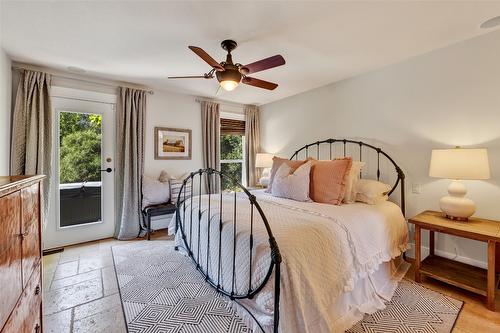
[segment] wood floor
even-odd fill
[[[111,256],[111,246],[123,244],[119,241],[109,239],[96,242],[67,247],[64,252],[50,255],[43,257],[44,291],[44,333],[66,333],[125,333],[125,328]],[[500,291],[497,290],[496,304],[497,312],[491,312],[485,307],[483,298],[473,294],[428,278],[424,278],[422,285],[465,302],[454,329],[454,333],[500,333]],[[163,232],[153,234],[153,239],[168,239]],[[411,268],[406,277],[413,280],[414,272]]]

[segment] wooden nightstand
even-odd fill
[[[426,211],[408,220],[415,225],[415,281],[420,283],[422,274],[441,281],[467,290],[487,297],[487,308],[495,312],[495,292],[498,282],[495,271],[496,242],[500,242],[500,221],[487,220],[478,218],[471,218],[466,222],[461,222],[448,219],[443,216],[441,212],[430,211]],[[444,233],[470,239],[486,242],[488,243],[488,268],[487,270],[438,256],[434,252],[434,232]],[[429,230],[430,248],[429,256],[422,261],[421,254],[421,229]]]

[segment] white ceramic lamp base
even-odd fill
[[[440,207],[444,214],[445,213],[448,218],[463,221],[467,221],[469,217],[475,213],[476,209],[475,205],[473,201],[465,197],[467,190],[465,186],[461,181],[457,180],[453,180],[449,186],[448,189],[449,196],[442,197],[440,200]]]
[[[262,187],[267,188],[269,184],[270,180],[270,169],[265,167],[262,173],[260,180],[259,178],[259,183]]]

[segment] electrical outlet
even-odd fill
[[[412,193],[417,194],[421,194],[422,190],[421,192],[421,184],[419,183],[413,183],[412,186]]]

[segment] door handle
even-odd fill
[[[111,173],[113,171],[112,168],[109,167],[105,169],[101,169],[100,171],[102,172],[105,171],[103,172]]]

